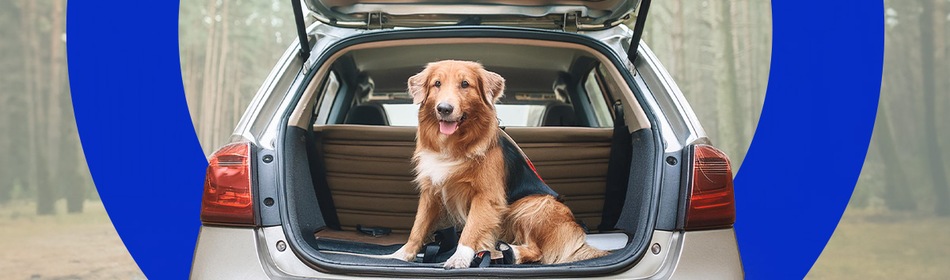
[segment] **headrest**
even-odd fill
[[[388,126],[389,122],[384,109],[380,104],[374,103],[364,103],[350,109],[345,118],[344,124],[380,125]]]
[[[577,126],[578,124],[574,109],[572,105],[566,103],[556,102],[552,102],[546,106],[543,119],[542,126]]]

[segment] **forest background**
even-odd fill
[[[10,279],[67,277],[128,279],[142,277],[116,235],[98,198],[83,156],[72,111],[67,74],[64,0],[0,0],[0,105],[0,201],[0,271],[17,271]],[[947,178],[950,149],[950,74],[950,0],[886,0],[885,4],[885,64],[877,122],[862,174],[841,224],[808,277],[841,279],[894,278],[908,275],[936,279],[950,276],[950,236],[942,233],[950,232],[950,185]],[[757,124],[767,87],[771,42],[771,8],[767,0],[708,1],[666,0],[653,3],[644,38],[683,90],[713,141],[731,156],[734,166],[740,166]],[[181,2],[179,42],[184,85],[196,131],[206,154],[225,143],[239,117],[278,57],[295,38],[290,6],[282,0],[185,0]],[[800,131],[789,131],[789,143],[807,132],[807,126]],[[815,168],[834,163],[832,159],[815,159]]]

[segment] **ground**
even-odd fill
[[[948,279],[950,275],[950,218],[914,213],[875,213],[859,210],[848,210],[842,220],[828,245],[808,275],[807,279]]]
[[[63,202],[56,206],[59,214],[51,216],[38,216],[34,214],[35,204],[21,201],[14,201],[0,207],[0,279],[145,279],[119,238],[100,202],[86,202],[83,214],[65,214],[65,207]]]

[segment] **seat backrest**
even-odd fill
[[[413,223],[418,200],[418,193],[413,182],[412,166],[410,160],[415,147],[416,127],[367,126],[359,125],[314,126],[314,132],[321,135],[318,149],[322,149],[328,186],[343,230],[352,230],[358,225],[390,228],[398,233],[407,232]],[[577,219],[593,230],[600,223],[603,205],[607,165],[609,157],[612,129],[606,128],[553,127],[510,127],[505,130],[521,147],[535,166],[545,182],[565,198],[565,202],[572,210]]]
[[[325,178],[334,203],[342,230],[354,230],[357,225],[392,228],[395,232],[408,231],[413,222],[418,200],[418,193],[415,189],[410,160],[415,147],[415,127],[368,126],[362,125],[330,125],[314,127],[314,133],[319,135],[318,149],[322,149],[326,173]]]
[[[552,102],[546,106],[543,116],[542,126],[576,126],[578,125],[574,109],[572,105],[562,102]]]
[[[348,112],[344,120],[345,124],[379,125],[385,126],[386,125],[390,125],[384,109],[380,104],[374,103],[364,103],[351,108]]]
[[[522,149],[535,166],[542,179],[553,189],[564,197],[564,202],[572,211],[577,220],[584,223],[592,231],[601,223],[612,132],[611,128],[559,127],[510,127],[505,130]]]

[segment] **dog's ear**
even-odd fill
[[[505,84],[505,80],[503,77],[496,73],[481,69],[482,86],[485,96],[485,100],[491,105],[498,101],[504,94]]]
[[[426,85],[430,71],[430,68],[427,64],[427,67],[417,74],[412,76],[408,79],[408,91],[409,95],[413,98],[413,103],[418,104],[422,102],[425,98],[427,93],[425,89],[426,89]]]

